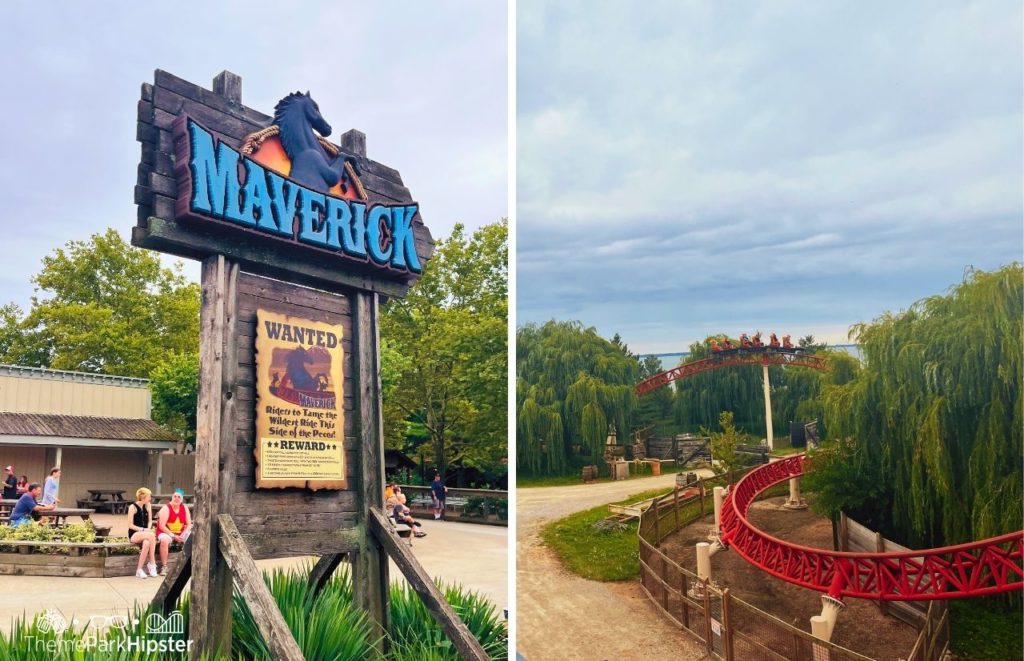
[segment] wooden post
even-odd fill
[[[722,601],[722,640],[726,661],[734,661],[734,656],[732,632],[730,618],[730,592],[727,587],[722,593],[721,597]]]
[[[382,505],[384,489],[382,423],[381,419],[378,338],[378,298],[376,293],[360,291],[353,295],[355,303],[353,349],[356,368],[356,386],[357,432],[360,443],[361,478],[358,492],[360,517],[363,525],[368,527],[371,516],[371,509]],[[389,586],[387,557],[380,545],[368,534],[365,548],[360,549],[353,563],[353,588],[356,605],[366,611],[374,627],[373,636],[379,638],[378,648],[381,653],[386,652],[386,635],[389,625],[389,615],[387,602]]]
[[[681,620],[685,628],[690,629],[689,616],[689,606],[687,602],[688,581],[685,572],[680,572],[681,584],[681,598],[680,602],[682,611],[681,616]]]
[[[370,508],[368,524],[370,531],[395,562],[411,586],[421,598],[427,610],[441,626],[462,659],[469,661],[486,661],[488,657],[484,650],[465,624],[445,600],[443,595],[422,567],[416,557],[397,537],[391,530],[379,508]]]
[[[658,548],[661,540],[660,521],[659,502],[657,498],[653,502],[655,531],[654,529],[654,546]]]
[[[182,552],[174,566],[164,578],[158,590],[151,603],[151,607],[166,615],[174,608],[186,584],[191,577],[193,536],[185,542]]]
[[[680,526],[679,511],[679,503],[678,499],[679,491],[678,485],[673,491],[673,504],[674,522],[675,526],[674,528],[674,532],[679,530]]]
[[[885,540],[880,532],[875,532],[876,551],[880,553],[885,552]],[[878,605],[880,612],[884,615],[888,615],[888,601],[880,599]]]
[[[710,594],[709,581],[703,579],[702,584],[703,609],[705,629],[705,636],[708,654],[714,656],[713,641],[713,632],[711,624],[710,601]]]
[[[307,583],[314,595],[318,594],[328,582],[336,569],[346,557],[347,554],[341,553],[334,553],[321,556],[310,572]]]
[[[287,661],[304,661],[305,658],[254,561],[230,515],[222,514],[217,517],[220,530],[219,546],[228,565],[238,578],[238,588],[253,615],[253,619],[273,659]]]
[[[840,550],[844,552],[848,550],[849,542],[848,519],[845,512],[840,511],[840,527],[839,534]]]
[[[233,326],[236,314],[235,283],[238,265],[228,263],[221,254],[205,259],[202,265],[202,284],[199,396],[198,400],[195,493],[195,526],[192,565],[193,572],[190,620],[190,637],[194,641],[193,658],[208,656],[230,656],[231,638],[232,581],[230,571],[219,549],[217,518],[230,490],[233,448],[233,379],[237,366],[227,366],[225,352],[234,356]],[[231,445],[221,442],[225,429],[230,429]]]

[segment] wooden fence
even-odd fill
[[[640,518],[638,529],[641,586],[654,605],[672,622],[705,645],[709,656],[727,661],[752,659],[858,661],[871,658],[822,640],[769,614],[699,578],[659,549],[661,542],[670,535],[713,512],[713,487],[733,484],[743,473],[738,471],[697,481],[697,494],[683,497],[687,487],[677,486],[672,492],[654,500]],[[948,612],[945,602],[932,602],[913,624],[922,630],[907,661],[934,661],[942,658],[948,645]]]
[[[877,602],[881,612],[897,618],[917,628],[921,633],[910,657],[911,660],[940,658],[949,646],[949,630],[948,609],[946,601],[929,601],[881,601]],[[838,532],[839,550],[854,552],[899,552],[912,550],[883,537],[881,533],[873,531],[847,516],[845,513],[840,513]]]

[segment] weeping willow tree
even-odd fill
[[[596,463],[602,455],[609,425],[613,424],[621,434],[628,431],[635,405],[634,387],[638,379],[639,363],[621,344],[614,344],[600,337],[593,328],[585,328],[578,322],[561,322],[549,321],[542,326],[526,325],[517,330],[517,467],[525,475],[567,475],[583,463]]]
[[[765,432],[763,372],[759,365],[733,367],[705,372],[677,382],[675,400],[676,422],[682,431],[696,431],[701,428],[713,428],[718,424],[721,411],[733,411],[736,428],[758,435]],[[805,368],[775,366],[769,367],[769,379],[772,389],[773,434],[789,436],[789,421],[821,419],[820,391],[823,383],[847,382],[857,370],[857,360],[845,352],[820,349],[814,353],[826,358],[831,366],[831,374],[826,374]],[[711,356],[710,339],[721,339],[719,334],[690,345],[690,354],[683,363],[693,362]],[[736,346],[740,343],[736,340],[729,340]]]
[[[830,459],[844,463],[845,471],[829,471],[841,481],[843,473],[866,477],[878,486],[879,499],[870,503],[851,503],[852,515],[865,519],[903,543],[916,547],[961,543],[1021,529],[1022,521],[1022,433],[1024,422],[1022,395],[1024,269],[1016,263],[994,272],[968,271],[963,282],[945,295],[922,299],[900,314],[887,313],[869,324],[854,326],[850,333],[859,343],[865,366],[857,378],[844,385],[827,386],[821,394],[830,438],[852,438],[852,450]],[[825,483],[817,486],[841,492],[841,485]]]

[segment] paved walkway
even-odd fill
[[[609,583],[586,580],[564,570],[556,555],[541,544],[539,532],[544,523],[598,505],[621,500],[635,493],[673,485],[675,473],[661,476],[579,486],[517,489],[516,609],[517,651],[528,661],[573,659],[702,659],[705,655],[704,648],[661,616],[643,592],[637,580]]]
[[[412,550],[429,574],[444,581],[461,583],[465,588],[482,593],[497,607],[499,616],[508,603],[507,561],[508,553],[508,528],[502,527],[443,521],[423,520],[423,530],[428,533],[428,537],[414,540]],[[53,577],[5,576],[0,576],[0,631],[9,632],[15,618],[55,609],[69,621],[75,616],[86,619],[93,615],[124,614],[134,603],[147,604],[156,593],[161,579],[139,579],[132,577],[100,579]],[[261,568],[296,566],[304,562],[313,562],[315,557],[257,561]],[[392,562],[390,575],[393,581],[405,580]],[[123,517],[112,518],[111,522],[119,526]]]

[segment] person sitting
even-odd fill
[[[714,353],[720,352],[721,348],[716,340],[712,338],[709,342],[710,344],[710,350]]]
[[[770,338],[770,347],[775,348],[780,348],[780,343],[777,337],[776,333],[771,333]]]
[[[140,553],[137,568],[136,577],[143,579],[148,578],[144,567],[148,568],[149,572],[148,576],[154,577],[158,576],[155,559],[156,539],[153,529],[153,520],[151,504],[151,490],[142,486],[136,492],[136,501],[128,507],[130,542],[140,546]]]
[[[749,338],[747,334],[744,333],[740,335],[740,344],[742,348],[749,348],[752,346]]]
[[[759,348],[764,347],[764,343],[761,339],[761,333],[759,330],[752,338],[752,343],[755,348]]]
[[[45,505],[38,502],[42,494],[42,486],[37,483],[33,483],[28,486],[28,491],[22,495],[12,509],[10,516],[10,526],[15,527],[25,525],[32,523],[33,519],[38,516],[37,512],[48,511],[55,509],[56,505]]]
[[[26,475],[21,475],[16,484],[16,489],[18,497],[29,491],[29,484],[28,479]]]
[[[783,338],[783,349],[793,349],[794,347],[791,341],[791,336],[786,334]]]
[[[170,503],[160,510],[157,520],[157,539],[160,549],[160,575],[166,575],[168,571],[168,565],[169,547],[172,542],[184,543],[190,535],[192,527],[192,522],[188,508],[184,503],[184,491],[179,487],[172,495]]]
[[[426,536],[426,533],[419,529],[422,524],[414,520],[409,511],[401,502],[395,504],[392,513],[396,523],[404,523],[414,529],[414,536],[418,538]]]

